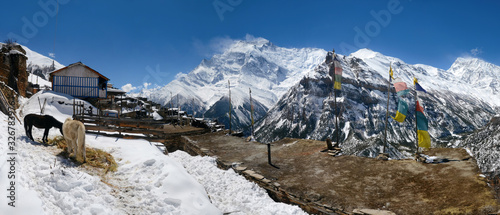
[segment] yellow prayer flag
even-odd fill
[[[394,79],[393,74],[392,66],[390,66],[390,76],[393,80]]]
[[[391,116],[393,119],[401,123],[404,122],[404,121],[406,117],[406,116],[398,111],[399,112],[397,112],[395,117]]]
[[[428,132],[429,131],[419,130],[418,131],[418,146],[421,147],[426,148],[430,148],[431,146],[431,141],[430,136]]]
[[[341,90],[341,83],[340,82],[336,82],[335,80],[334,85],[334,89],[339,90]]]

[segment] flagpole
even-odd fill
[[[336,113],[335,114],[335,119],[336,131],[336,135],[337,139],[336,144],[338,147],[339,143],[339,138],[338,121],[338,116],[336,104],[336,100],[337,94],[335,88],[334,90],[334,109]]]
[[[417,108],[418,103],[417,105],[418,98],[417,94],[416,83],[417,79],[414,77],[415,94],[415,126],[416,138],[415,142],[416,146],[416,154],[418,154],[418,148],[419,150],[418,141],[418,131],[417,114],[417,110],[418,106]]]
[[[336,142],[335,146],[339,147],[338,146],[340,145],[339,140],[340,138],[338,126],[338,118],[337,107],[336,102],[337,92],[335,88],[335,79],[334,81],[334,89],[333,87],[334,95],[334,108],[335,124]],[[335,66],[336,55],[333,49],[333,62],[334,70],[336,65]],[[335,78],[335,73],[333,78],[334,80]]]
[[[251,109],[251,134],[253,138],[254,135],[254,125],[253,110],[253,105],[251,93],[251,89],[249,88],[250,101]]]
[[[230,86],[230,82],[228,79],[229,98],[229,135],[233,134],[232,133],[231,122],[231,108],[232,110],[231,103],[231,95]]]
[[[385,148],[387,144],[388,146],[387,139],[387,131],[389,108],[390,91],[391,77],[392,65],[390,65],[389,79],[388,86],[388,90],[387,107],[386,113],[385,130],[385,135],[384,133],[385,139],[385,144],[384,142],[382,153],[385,153]]]

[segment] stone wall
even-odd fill
[[[27,59],[25,50],[21,46],[17,44],[1,44],[0,53],[0,81],[6,83],[10,88],[18,93],[22,96],[26,97],[26,92],[28,85],[28,73],[26,69],[27,67],[26,63]]]

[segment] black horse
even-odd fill
[[[43,128],[45,129],[44,134],[42,140],[45,144],[48,140],[48,136],[50,128],[54,127],[60,129],[61,134],[63,134],[62,127],[63,123],[60,122],[53,117],[49,115],[48,115],[27,114],[24,118],[24,125],[26,134],[28,138],[34,141],[32,134],[32,127],[34,126],[38,128]]]

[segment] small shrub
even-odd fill
[[[10,47],[16,44],[16,41],[10,38],[8,39],[7,39],[3,42],[8,46],[6,47]]]

